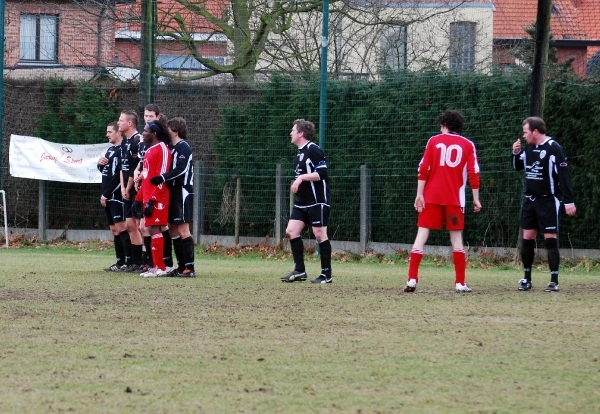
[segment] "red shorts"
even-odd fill
[[[441,205],[426,203],[424,210],[418,215],[418,227],[421,227],[431,229],[442,229],[444,222],[446,230],[464,230],[464,209],[459,206]]]
[[[150,217],[145,217],[145,227],[156,226],[166,226],[168,223],[168,214],[169,206],[160,202],[156,202],[154,208]]]

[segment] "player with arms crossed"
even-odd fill
[[[535,253],[535,241],[538,231],[543,232],[547,253],[551,279],[545,290],[549,292],[559,292],[558,278],[560,259],[557,236],[558,236],[561,200],[556,196],[560,189],[566,214],[573,217],[576,212],[572,183],[566,157],[560,145],[550,137],[546,135],[546,124],[540,117],[529,117],[523,121],[523,137],[527,144],[522,150],[521,141],[517,140],[512,147],[512,157],[513,167],[518,171],[525,170],[525,180],[524,197],[522,205],[520,223],[523,233],[523,237],[521,249],[521,257],[524,269],[524,278],[520,280],[518,290],[523,291],[530,290],[532,286],[531,271]]]
[[[169,137],[167,127],[159,121],[151,121],[144,126],[143,139],[147,146],[143,161],[141,188],[135,200],[144,204],[143,212],[148,230],[151,236],[151,251],[154,267],[139,275],[146,277],[166,276],[167,272],[163,257],[164,247],[164,241],[161,226],[167,226],[170,191],[166,184],[152,185],[150,178],[165,173],[171,169],[172,159],[171,153],[168,147]]]
[[[414,205],[418,213],[418,232],[410,254],[410,261],[405,292],[415,292],[418,281],[418,272],[424,248],[431,230],[441,230],[444,224],[449,233],[452,246],[455,272],[455,291],[460,292],[471,292],[471,288],[466,283],[466,257],[461,234],[464,228],[465,190],[467,177],[472,190],[473,196],[474,211],[479,212],[482,208],[479,199],[479,168],[474,143],[461,135],[464,124],[464,118],[458,111],[446,110],[437,117],[436,121],[441,127],[441,133],[430,138],[419,166],[417,194]]]
[[[295,201],[286,232],[289,239],[294,261],[294,270],[280,279],[284,282],[305,281],[307,277],[304,260],[304,248],[301,233],[307,223],[311,228],[319,245],[321,262],[321,275],[310,282],[321,284],[332,283],[331,262],[331,245],[327,235],[327,229],[330,207],[329,184],[326,159],[323,152],[319,146],[312,142],[315,127],[313,123],[302,119],[293,121],[293,127],[290,133],[292,144],[296,145],[298,149],[295,162],[295,179],[291,186],[291,190],[295,195]]]

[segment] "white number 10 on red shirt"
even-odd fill
[[[446,165],[453,168],[459,165],[461,161],[462,157],[462,149],[459,145],[453,144],[447,147],[444,143],[439,143],[435,146],[441,150],[440,162],[440,166],[444,167]]]

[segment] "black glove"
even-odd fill
[[[145,208],[144,209],[144,216],[147,217],[151,217],[152,213],[154,208],[155,200],[149,200]]]
[[[151,184],[157,186],[161,184],[166,181],[162,175],[157,175],[159,176],[152,177],[150,180]]]
[[[132,204],[131,210],[134,217],[139,217],[141,214],[142,207],[142,203],[141,202],[136,200]]]

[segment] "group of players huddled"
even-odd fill
[[[144,277],[172,276],[177,277],[195,277],[194,258],[194,243],[189,229],[193,218],[193,165],[191,148],[187,141],[187,127],[184,118],[178,117],[167,120],[155,103],[145,106],[144,117],[145,125],[142,134],[137,131],[138,115],[134,110],[122,110],[118,121],[108,123],[106,135],[110,144],[104,156],[99,158],[97,166],[102,175],[102,193],[100,201],[105,210],[106,217],[113,237],[117,262],[104,271],[138,273]],[[177,263],[175,267],[172,255],[173,249]]]

